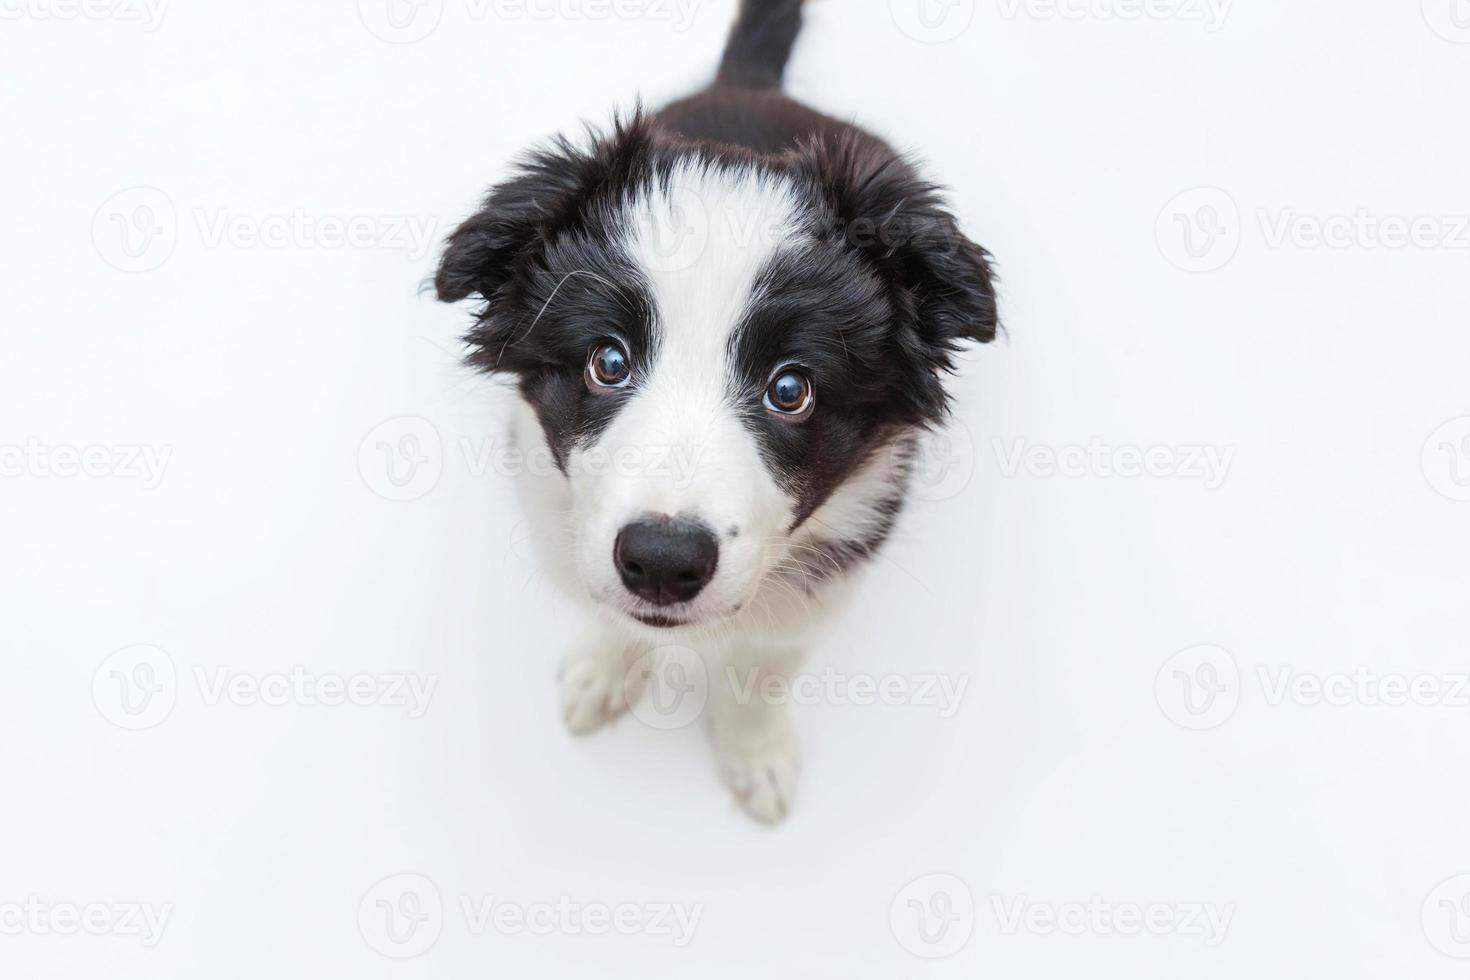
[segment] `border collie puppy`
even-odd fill
[[[998,324],[988,254],[961,234],[935,187],[878,137],[785,97],[779,83],[802,20],[800,0],[744,0],[713,85],[654,114],[641,112],[579,142],[561,138],[529,156],[448,239],[435,282],[440,300],[480,302],[468,341],[472,366],[515,379],[521,398],[512,431],[522,452],[555,462],[519,481],[550,575],[591,613],[561,668],[560,693],[566,723],[577,734],[593,730],[649,694],[669,698],[667,681],[706,678],[699,710],[709,720],[723,778],[752,816],[774,822],[789,811],[798,769],[798,741],[780,699],[762,695],[791,673],[889,532],[904,500],[916,436],[947,414],[944,378],[961,343],[994,340]],[[693,661],[666,677],[647,664],[662,654]]]

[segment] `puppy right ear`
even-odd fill
[[[449,236],[434,282],[439,300],[454,303],[476,294],[492,304],[499,293],[513,279],[518,265],[533,253],[538,243],[544,241],[559,216],[565,213],[580,185],[589,158],[563,137],[526,158],[513,178],[493,189],[478,211]]]

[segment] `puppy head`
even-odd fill
[[[438,297],[451,303],[475,295],[484,301],[468,341],[474,366],[516,377],[571,492],[577,565],[591,598],[651,627],[705,625],[736,613],[782,563],[802,560],[795,537],[804,527],[835,545],[862,548],[899,504],[901,476],[861,490],[868,503],[825,522],[819,511],[902,434],[940,419],[948,408],[942,379],[960,342],[993,340],[998,323],[987,255],[960,234],[932,188],[886,148],[863,137],[810,144],[781,157],[755,157],[678,141],[640,117],[579,149],[564,139],[528,158],[449,239],[437,277]]]

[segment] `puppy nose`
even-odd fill
[[[713,577],[718,561],[718,541],[710,530],[700,523],[663,517],[650,517],[635,521],[624,527],[617,537],[614,547],[614,560],[623,583],[635,595],[660,606],[692,600]]]

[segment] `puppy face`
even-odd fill
[[[583,152],[564,142],[534,157],[451,237],[436,281],[441,298],[451,302],[476,293],[486,301],[469,340],[472,364],[516,376],[569,488],[576,564],[589,596],[650,627],[705,625],[738,613],[800,545],[798,534],[859,550],[869,528],[812,526],[823,504],[873,457],[911,429],[937,421],[946,409],[941,377],[958,340],[994,337],[994,300],[983,251],[959,236],[929,188],[886,151],[850,142],[769,158],[725,156],[674,140],[637,119]],[[888,486],[882,506],[894,510],[902,487]]]

